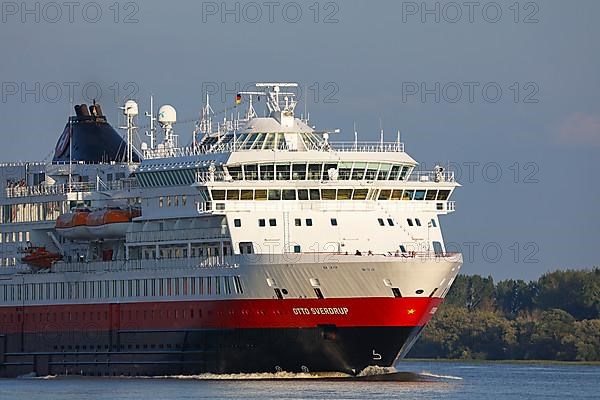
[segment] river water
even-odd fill
[[[59,400],[132,399],[229,399],[233,398],[256,399],[374,399],[567,399],[600,399],[600,366],[540,364],[501,364],[450,362],[402,362],[397,369],[409,374],[399,374],[396,381],[344,380],[336,375],[331,375],[315,377],[309,374],[261,374],[218,376],[206,375],[191,377],[145,378],[98,378],[56,377],[8,379],[0,380],[0,400],[55,399]]]

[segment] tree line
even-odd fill
[[[504,280],[494,284],[492,277],[458,275],[444,302],[426,328],[408,356],[418,358],[444,358],[500,360],[505,359],[534,360],[600,361],[600,267],[589,270],[560,270],[544,274],[537,281]]]

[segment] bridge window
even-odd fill
[[[230,190],[232,189],[228,190],[227,191],[227,200],[239,200],[239,190],[237,189]]]
[[[413,200],[423,200],[425,197],[425,190],[416,190],[414,196]]]
[[[258,168],[256,164],[252,164],[248,165],[244,165],[244,169],[245,179],[248,180],[258,180]]]
[[[378,199],[379,200],[389,200],[389,199],[391,195],[391,190],[386,189],[382,189],[379,194]]]
[[[375,180],[377,177],[378,163],[368,163],[364,178],[364,179],[369,180]]]
[[[347,163],[341,163],[339,164],[338,173],[338,179],[341,180],[346,180],[350,179],[351,176],[352,164],[351,162]]]
[[[434,200],[436,199],[437,191],[438,190],[427,190],[426,197],[425,195],[425,200],[430,200],[428,201]]]
[[[400,180],[405,180],[407,176],[409,170],[409,166],[403,166],[400,175]]]
[[[439,190],[437,196],[437,200],[447,200],[449,196],[450,192],[450,190]]]
[[[305,180],[306,178],[306,173],[307,165],[305,164],[293,164],[292,167],[292,179],[295,180]]]
[[[310,196],[310,200],[320,200],[320,193],[319,189],[310,189],[309,192]]]
[[[228,167],[228,171],[233,180],[241,180],[243,179],[242,168],[241,166],[237,166],[233,167]]]
[[[225,200],[225,191],[223,190],[212,190],[212,196],[213,200]]]
[[[263,180],[273,180],[274,178],[274,165],[272,164],[263,164],[265,165],[260,165],[260,179]]]
[[[290,165],[288,164],[277,164],[276,167],[276,176],[277,180],[289,180],[290,178]]]
[[[398,180],[400,169],[401,168],[400,165],[394,165],[391,170],[388,180]]]
[[[311,180],[321,180],[322,164],[309,164],[308,167],[308,179]]]
[[[360,163],[356,162],[358,163],[354,163],[351,180],[361,180],[364,178],[364,174],[366,166],[366,163]]]
[[[377,176],[377,180],[386,180],[389,174],[389,172],[391,168],[391,164],[380,164],[380,167]]]

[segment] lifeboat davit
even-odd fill
[[[21,261],[34,267],[41,268],[50,268],[53,262],[60,260],[62,258],[60,254],[56,253],[50,252],[44,247],[29,247],[23,251],[27,254],[21,258]]]
[[[56,232],[60,235],[69,239],[80,239],[88,236],[86,223],[88,215],[90,214],[90,210],[86,209],[80,209],[68,213],[62,214],[57,218],[55,226]]]
[[[130,209],[110,208],[108,209],[103,209],[92,212],[87,216],[86,223],[88,233],[92,238],[99,239],[116,239],[125,237],[125,235],[133,218],[141,216],[139,209]]]

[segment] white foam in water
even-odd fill
[[[369,366],[364,369],[358,374],[359,377],[368,376],[373,376],[394,373],[398,372],[398,370],[393,367],[370,366]]]
[[[461,380],[464,378],[455,376],[447,375],[442,375],[434,374],[430,372],[426,371],[423,371],[418,374],[418,375],[426,377],[439,378],[444,379],[457,380]]]
[[[290,379],[312,379],[335,378],[342,378],[350,376],[343,373],[337,373],[333,372],[329,373],[313,373],[305,372],[299,373],[287,372],[283,372],[269,373],[249,373],[227,374],[220,374],[208,373],[196,375],[178,375],[158,377],[155,378],[172,379],[210,380],[267,380]]]

